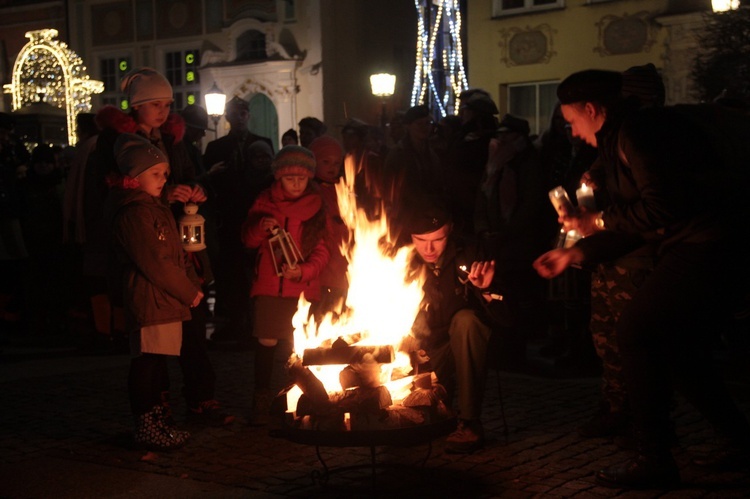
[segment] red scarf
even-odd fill
[[[291,218],[300,219],[306,221],[312,218],[320,209],[322,205],[322,197],[316,192],[312,188],[309,184],[307,188],[300,197],[292,199],[288,197],[288,194],[284,191],[280,181],[275,181],[271,187],[271,197],[274,203],[286,218]]]

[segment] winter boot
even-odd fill
[[[167,424],[165,420],[164,409],[162,405],[158,405],[153,407],[150,411],[137,417],[136,422],[135,440],[136,444],[145,449],[155,451],[166,451],[181,448],[191,435],[187,432],[178,430],[174,427]]]

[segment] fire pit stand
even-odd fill
[[[336,431],[301,429],[288,426],[283,426],[277,435],[296,443],[315,446],[316,455],[322,467],[322,471],[316,470],[311,471],[311,478],[314,484],[326,487],[331,475],[353,470],[370,468],[372,488],[376,489],[377,477],[377,468],[391,467],[391,463],[376,463],[376,446],[389,446],[410,447],[427,443],[427,451],[424,457],[417,463],[419,468],[423,469],[432,452],[432,443],[434,439],[447,434],[454,430],[456,426],[456,418],[450,418],[439,422],[417,426],[382,430]],[[321,447],[334,447],[338,448],[359,447],[370,447],[370,463],[329,468],[322,456],[320,451]]]

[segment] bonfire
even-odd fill
[[[354,192],[355,162],[349,155],[345,162],[345,174],[336,187],[340,214],[349,229],[349,240],[343,242],[341,249],[349,262],[348,273],[349,288],[346,303],[341,303],[338,310],[327,314],[319,323],[309,314],[310,304],[300,295],[297,312],[293,318],[294,334],[294,348],[288,364],[289,372],[294,385],[282,392],[286,407],[284,425],[298,429],[355,431],[399,428],[427,424],[452,417],[445,403],[446,393],[432,372],[418,373],[419,355],[410,345],[414,345],[411,328],[422,304],[423,295],[421,279],[406,282],[407,268],[411,245],[393,250],[385,210],[373,221],[358,204]]]

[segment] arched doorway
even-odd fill
[[[279,121],[277,111],[272,101],[264,94],[260,93],[256,93],[249,99],[250,119],[248,123],[248,127],[253,133],[270,138],[274,146],[274,150],[278,150],[279,144]]]

